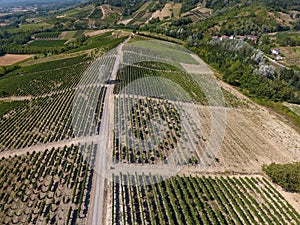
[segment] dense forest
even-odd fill
[[[300,163],[284,164],[277,164],[273,163],[268,166],[263,167],[263,170],[268,174],[266,175],[270,176],[273,181],[282,187],[287,191],[294,192],[300,192],[300,172],[299,174],[300,168]]]

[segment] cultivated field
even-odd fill
[[[288,194],[272,184],[263,174],[261,166],[272,162],[281,163],[300,161],[300,134],[286,124],[283,119],[256,104],[233,88],[215,79],[212,70],[200,59],[182,46],[165,42],[151,40],[124,43],[93,61],[90,56],[84,55],[22,67],[0,78],[0,158],[0,220],[1,224],[101,224],[103,220],[108,224],[272,224],[300,224],[300,195]],[[111,39],[109,33],[91,37],[89,46],[100,48],[105,42],[115,46],[122,40]]]
[[[7,66],[12,65],[14,64],[30,58],[34,56],[32,55],[25,55],[11,54],[7,54],[4,56],[0,56],[0,66]]]
[[[126,174],[116,174],[113,178],[111,190],[113,194],[111,201],[112,217],[107,224],[250,224],[299,224],[300,220],[300,215],[284,198],[269,181],[260,176],[200,176],[189,176],[191,175],[178,176],[167,179],[153,175],[131,176]]]

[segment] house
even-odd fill
[[[272,55],[279,55],[280,54],[280,50],[278,49],[272,49],[271,52]]]
[[[228,36],[224,35],[222,35],[220,39],[221,41],[229,38]]]
[[[236,36],[236,39],[243,40],[244,40],[248,37],[244,36]]]

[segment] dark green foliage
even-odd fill
[[[98,8],[95,8],[95,9],[91,15],[88,17],[91,19],[101,19],[103,16],[102,10]]]
[[[294,192],[300,192],[300,163],[298,162],[299,163],[283,164],[279,164],[273,163],[267,166],[264,166],[263,169],[272,180],[276,183],[282,187],[287,191]]]
[[[43,47],[54,47],[63,46],[66,41],[67,40],[37,40],[33,42],[28,45],[28,46]]]
[[[182,7],[181,12],[184,13],[196,7],[199,2],[199,0],[183,0],[178,2],[182,2]]]
[[[223,73],[223,79],[230,84],[241,87],[248,90],[249,94],[258,97],[266,98],[275,101],[284,101],[299,102],[300,100],[298,94],[300,82],[300,74],[292,70],[285,69],[272,71],[272,69],[264,60],[263,54],[246,44],[241,42],[234,45],[232,41],[224,42],[216,42],[213,44],[203,45],[198,49],[194,49],[204,60]],[[240,45],[244,47],[237,48]],[[266,65],[262,65],[263,62]]]
[[[61,33],[62,32],[42,32],[44,33],[39,33],[35,35],[35,38],[44,39],[58,38]]]
[[[215,10],[221,10],[221,9],[226,7],[239,5],[243,7],[256,4],[260,4],[266,6],[270,9],[277,10],[285,11],[286,10],[300,10],[300,2],[297,0],[283,0],[279,1],[275,0],[251,0],[247,1],[243,0],[223,0],[219,1],[211,0],[207,0],[206,2],[206,6]]]

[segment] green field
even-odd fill
[[[35,35],[35,38],[44,39],[58,38],[61,33],[62,32],[42,32],[44,33],[39,33]]]
[[[29,46],[40,47],[57,47],[64,46],[64,42],[65,44],[66,40],[35,40],[35,41],[29,44]]]

